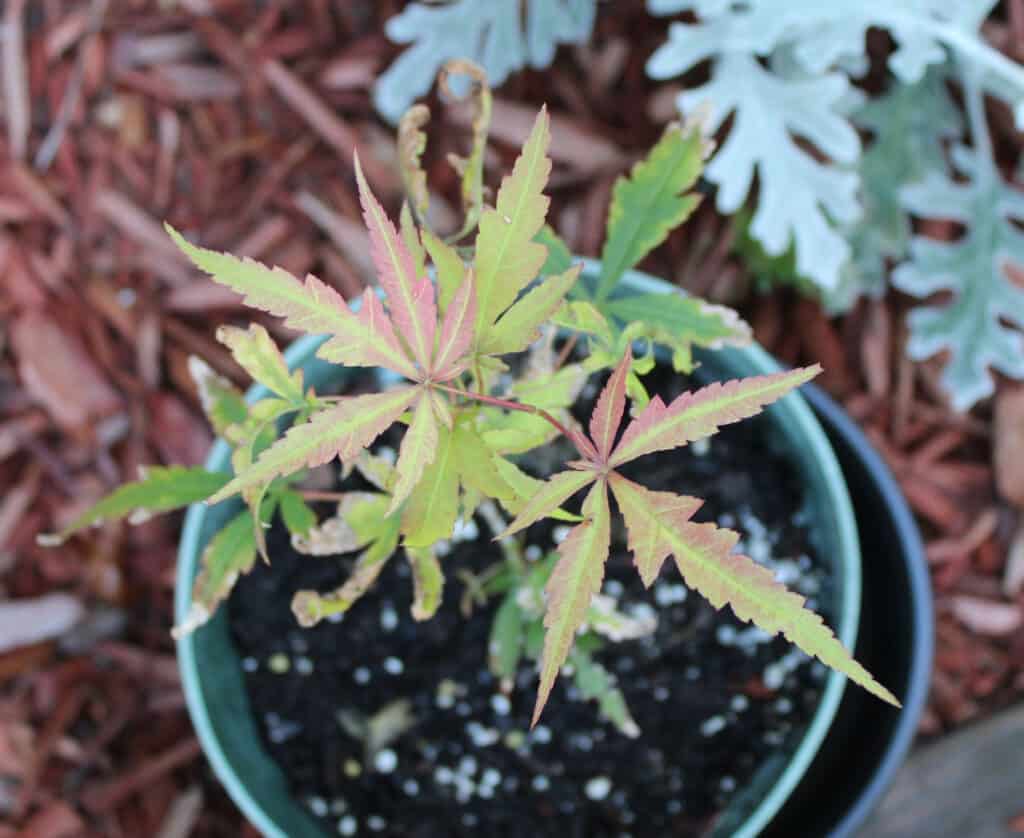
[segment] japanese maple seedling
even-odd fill
[[[744,341],[750,332],[732,312],[675,293],[628,295],[617,282],[693,211],[698,199],[689,193],[710,150],[698,130],[673,125],[648,157],[614,187],[604,265],[596,285],[585,284],[567,249],[545,224],[549,201],[543,192],[550,172],[548,115],[542,109],[511,173],[501,183],[494,206],[484,205],[482,152],[491,100],[478,75],[473,153],[459,165],[468,221],[453,239],[445,241],[422,222],[430,199],[420,161],[426,112],[420,109],[402,124],[403,169],[415,197],[396,228],[366,183],[357,158],[354,169],[379,287],[366,289],[356,307],[314,275],[301,280],[278,268],[196,247],[168,225],[169,235],[195,265],[295,331],[327,336],[315,354],[338,366],[389,370],[398,382],[372,392],[325,397],[306,387],[301,372],[292,372],[263,327],[221,329],[219,337],[243,368],[272,395],[253,404],[198,360],[192,365],[204,406],[215,428],[232,447],[234,476],[192,468],[154,468],[83,514],[59,538],[102,519],[241,497],[245,505],[208,544],[195,585],[192,610],[178,632],[201,627],[264,548],[263,532],[277,514],[305,553],[358,553],[348,581],[335,592],[300,591],[292,605],[303,626],[345,611],[370,587],[391,557],[403,552],[413,571],[415,619],[432,617],[443,597],[443,546],[465,522],[481,517],[496,532],[511,567],[506,585],[534,585],[544,627],[535,723],[566,660],[573,662],[583,695],[597,698],[602,712],[628,734],[637,731],[609,675],[575,644],[583,626],[617,622],[609,637],[630,634],[600,592],[610,543],[612,501],[625,521],[629,548],[644,584],[650,586],[670,555],[688,586],[770,633],[782,633],[793,643],[890,703],[897,700],[850,657],[822,620],[753,560],[735,552],[737,533],[693,520],[701,500],[646,488],[622,476],[621,466],[655,452],[666,452],[712,435],[722,426],[751,416],[816,375],[816,367],[708,385],[666,403],[648,394],[642,378],[655,364],[654,345],[666,347],[677,370],[692,371],[691,347]],[[545,517],[573,524],[541,576],[524,572],[522,532]],[[504,607],[498,611],[492,666],[506,678],[518,657],[521,616]],[[574,445],[577,456],[543,482],[522,469],[520,457],[560,438]],[[585,432],[569,413],[589,375],[611,370]],[[344,465],[340,492],[304,489],[308,471],[336,460]],[[387,459],[377,441],[395,426],[402,432],[396,458]],[[309,500],[335,500],[338,513],[319,523]],[[561,506],[586,489],[578,514]],[[355,468],[365,481],[357,492],[346,479]],[[476,229],[473,247],[458,245]],[[631,400],[633,414],[618,435]]]

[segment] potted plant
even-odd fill
[[[307,336],[282,356],[263,327],[223,328],[218,336],[259,385],[246,398],[198,360],[192,366],[209,419],[221,437],[204,469],[153,468],[82,515],[58,539],[100,519],[192,506],[183,533],[176,606],[179,655],[190,710],[213,767],[252,821],[268,835],[363,834],[453,835],[491,829],[503,834],[757,833],[785,801],[825,737],[848,676],[884,702],[899,702],[844,649],[855,644],[861,568],[852,511],[835,457],[805,404],[790,392],[815,376],[817,368],[781,371],[757,348],[705,353],[697,370],[692,350],[744,343],[749,332],[738,318],[630,270],[698,205],[692,188],[712,147],[697,125],[671,125],[651,153],[615,186],[601,263],[579,263],[546,226],[549,124],[543,110],[492,207],[485,204],[483,162],[491,95],[474,67],[456,66],[474,78],[475,134],[470,156],[456,160],[467,212],[464,227],[446,242],[426,226],[425,108],[413,108],[399,129],[408,201],[396,229],[354,166],[383,296],[369,288],[353,307],[325,283],[194,246],[170,226],[167,232],[197,266]],[[827,615],[840,637],[804,602],[807,597]],[[536,700],[523,702],[538,669]]]

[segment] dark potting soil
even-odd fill
[[[771,638],[686,589],[670,561],[651,590],[645,590],[629,560],[621,520],[616,520],[604,591],[629,613],[655,609],[659,627],[649,638],[606,645],[597,657],[615,676],[642,734],[631,740],[599,717],[595,703],[584,701],[564,676],[556,685],[537,728],[529,730],[537,679],[533,665],[521,663],[514,692],[505,697],[487,667],[487,645],[495,604],[475,608],[469,620],[460,615],[461,570],[480,571],[501,559],[484,524],[468,527],[443,560],[447,581],[442,607],[432,620],[417,624],[409,614],[412,582],[406,562],[396,554],[374,588],[339,620],[305,630],[297,627],[288,604],[299,589],[333,590],[346,579],[352,557],[307,557],[293,551],[280,524],[269,533],[272,565],[259,565],[237,584],[229,603],[230,628],[242,660],[250,700],[268,751],[284,770],[296,798],[321,820],[326,835],[382,835],[421,838],[479,835],[510,838],[701,835],[732,797],[742,792],[757,769],[776,756],[779,770],[811,718],[824,686],[826,670],[780,638]],[[630,476],[647,486],[706,498],[698,517],[739,530],[742,551],[771,567],[784,583],[807,596],[811,608],[830,601],[830,578],[809,544],[801,485],[791,465],[767,448],[764,417],[727,427],[704,448],[694,446],[634,463]],[[370,718],[411,722],[402,735],[368,751],[361,729]],[[528,543],[549,552],[565,529],[538,524],[528,532]],[[651,389],[669,398],[682,389],[683,381],[667,373]]]

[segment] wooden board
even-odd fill
[[[866,838],[1004,838],[1023,834],[1010,830],[1010,821],[1024,814],[1024,704],[916,751],[898,775],[895,784],[876,813],[860,832]]]

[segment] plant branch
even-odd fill
[[[549,423],[573,444],[584,458],[592,460],[597,459],[597,453],[592,444],[583,436],[569,429],[562,423],[546,410],[531,405],[465,390],[435,382],[433,386],[448,393],[485,404],[513,411],[528,413],[542,418]]]

